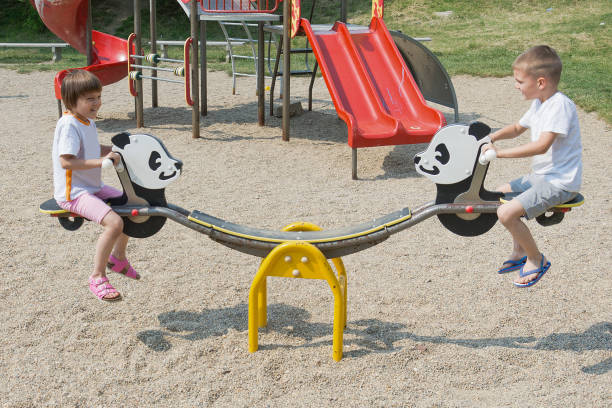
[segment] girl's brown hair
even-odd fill
[[[102,92],[102,85],[99,79],[93,74],[87,71],[78,69],[70,72],[66,75],[62,81],[61,90],[61,97],[67,109],[72,110],[76,107],[77,101],[80,96],[88,92],[95,91]]]

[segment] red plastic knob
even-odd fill
[[[131,212],[131,215],[134,216],[138,216],[139,212],[137,209],[133,209]]]
[[[469,213],[473,213],[474,211],[474,210],[473,206],[467,206],[465,209],[466,212]]]

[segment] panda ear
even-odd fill
[[[469,124],[469,131],[468,133],[473,136],[478,140],[480,140],[485,137],[491,132],[491,128],[487,125],[481,122],[478,121],[474,121]]]
[[[126,145],[130,143],[130,134],[127,132],[121,132],[112,137],[111,140],[114,145],[122,149],[124,149]]]

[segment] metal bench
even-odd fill
[[[0,43],[0,47],[23,48],[51,48],[52,52],[52,62],[57,62],[61,60],[62,56],[61,49],[70,46],[66,43]]]

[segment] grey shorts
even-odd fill
[[[509,183],[513,192],[521,193],[516,198],[521,204],[525,211],[527,219],[532,219],[546,212],[546,210],[552,207],[569,201],[575,197],[577,193],[563,190],[553,185],[540,176],[530,174],[514,180]]]

